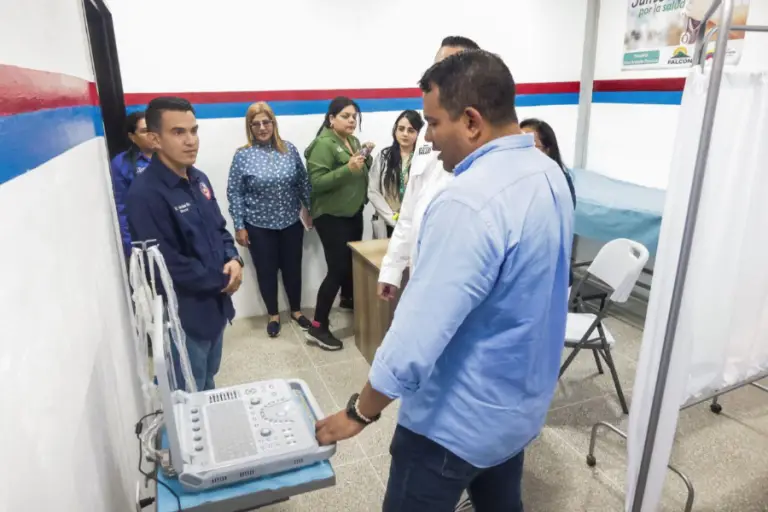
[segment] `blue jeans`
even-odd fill
[[[214,377],[219,370],[222,356],[223,338],[224,331],[223,329],[215,340],[200,340],[187,336],[186,339],[186,345],[192,371],[198,391],[210,390],[215,388]],[[184,390],[186,386],[175,344],[172,343],[172,350],[174,369],[177,383],[176,389]]]
[[[383,506],[383,512],[453,512],[464,490],[468,490],[475,512],[523,512],[521,486],[524,456],[522,451],[502,464],[489,468],[477,468],[436,443],[403,427],[398,424],[393,438],[390,450],[392,458],[389,479]]]

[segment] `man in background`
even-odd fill
[[[146,111],[146,122],[152,144],[156,152],[147,168],[134,182],[128,194],[127,205],[129,227],[134,241],[155,240],[166,262],[178,300],[178,311],[182,327],[186,334],[186,345],[198,391],[215,388],[214,377],[220,366],[225,325],[235,316],[231,296],[241,285],[243,261],[239,256],[220,210],[212,187],[206,175],[194,167],[199,147],[198,126],[192,105],[184,98],[162,97],[151,100]],[[174,363],[177,379],[184,380],[174,344]],[[184,382],[177,382],[178,388],[185,388]]]
[[[556,163],[535,148],[533,135],[521,133],[514,105],[516,84],[503,60],[489,53],[469,50],[448,57],[427,70],[421,81],[428,138],[446,169],[457,176],[430,204],[423,220],[413,274],[395,314],[394,321],[374,359],[367,385],[349,400],[347,409],[317,423],[317,440],[324,445],[359,434],[393,399],[402,399],[398,425],[391,444],[392,463],[384,505],[385,512],[424,512],[452,510],[466,488],[477,511],[522,512],[521,483],[525,447],[540,433],[556,386],[565,331],[568,280],[573,222],[573,206],[565,177]]]
[[[378,293],[383,300],[393,300],[402,284],[403,273],[412,263],[422,218],[427,207],[435,195],[443,189],[453,178],[453,173],[445,170],[438,158],[439,154],[425,138],[427,130],[420,130],[412,160],[407,187],[394,231],[390,239],[386,255],[383,259],[379,276]],[[449,56],[464,50],[480,49],[476,42],[466,37],[460,36],[449,36],[444,38],[433,62],[439,62]]]

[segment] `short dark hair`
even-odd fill
[[[145,113],[147,128],[150,132],[159,133],[161,129],[162,119],[162,113],[165,111],[188,112],[196,113],[193,107],[189,100],[179,97],[166,96],[168,97],[159,97],[152,99],[149,103]]]
[[[473,107],[490,123],[497,126],[505,123],[518,122],[515,107],[515,82],[509,69],[500,57],[482,50],[466,50],[453,55],[435,64],[425,72],[419,83],[420,89],[425,93],[431,92],[434,86],[440,90],[440,105],[448,111],[452,119],[459,117],[467,107]]]
[[[479,50],[480,48],[478,44],[469,38],[462,36],[446,36],[443,40],[440,47],[448,47],[463,48],[469,50]]]

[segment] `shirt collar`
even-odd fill
[[[469,155],[456,166],[453,174],[457,176],[464,172],[477,160],[487,154],[498,150],[519,149],[534,147],[534,135],[527,133],[507,136],[495,139],[485,144],[477,149]]]
[[[157,154],[152,156],[151,166],[157,169],[157,175],[164,184],[170,188],[175,187],[185,180],[169,168],[162,162]],[[187,173],[190,184],[199,181],[199,173],[195,167],[189,167]]]

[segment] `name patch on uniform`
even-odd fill
[[[205,183],[201,182],[200,183],[199,187],[202,194],[209,200],[211,199],[211,192],[210,190]]]
[[[424,155],[429,154],[432,150],[432,146],[430,145],[424,145],[419,148],[418,153],[420,155]]]

